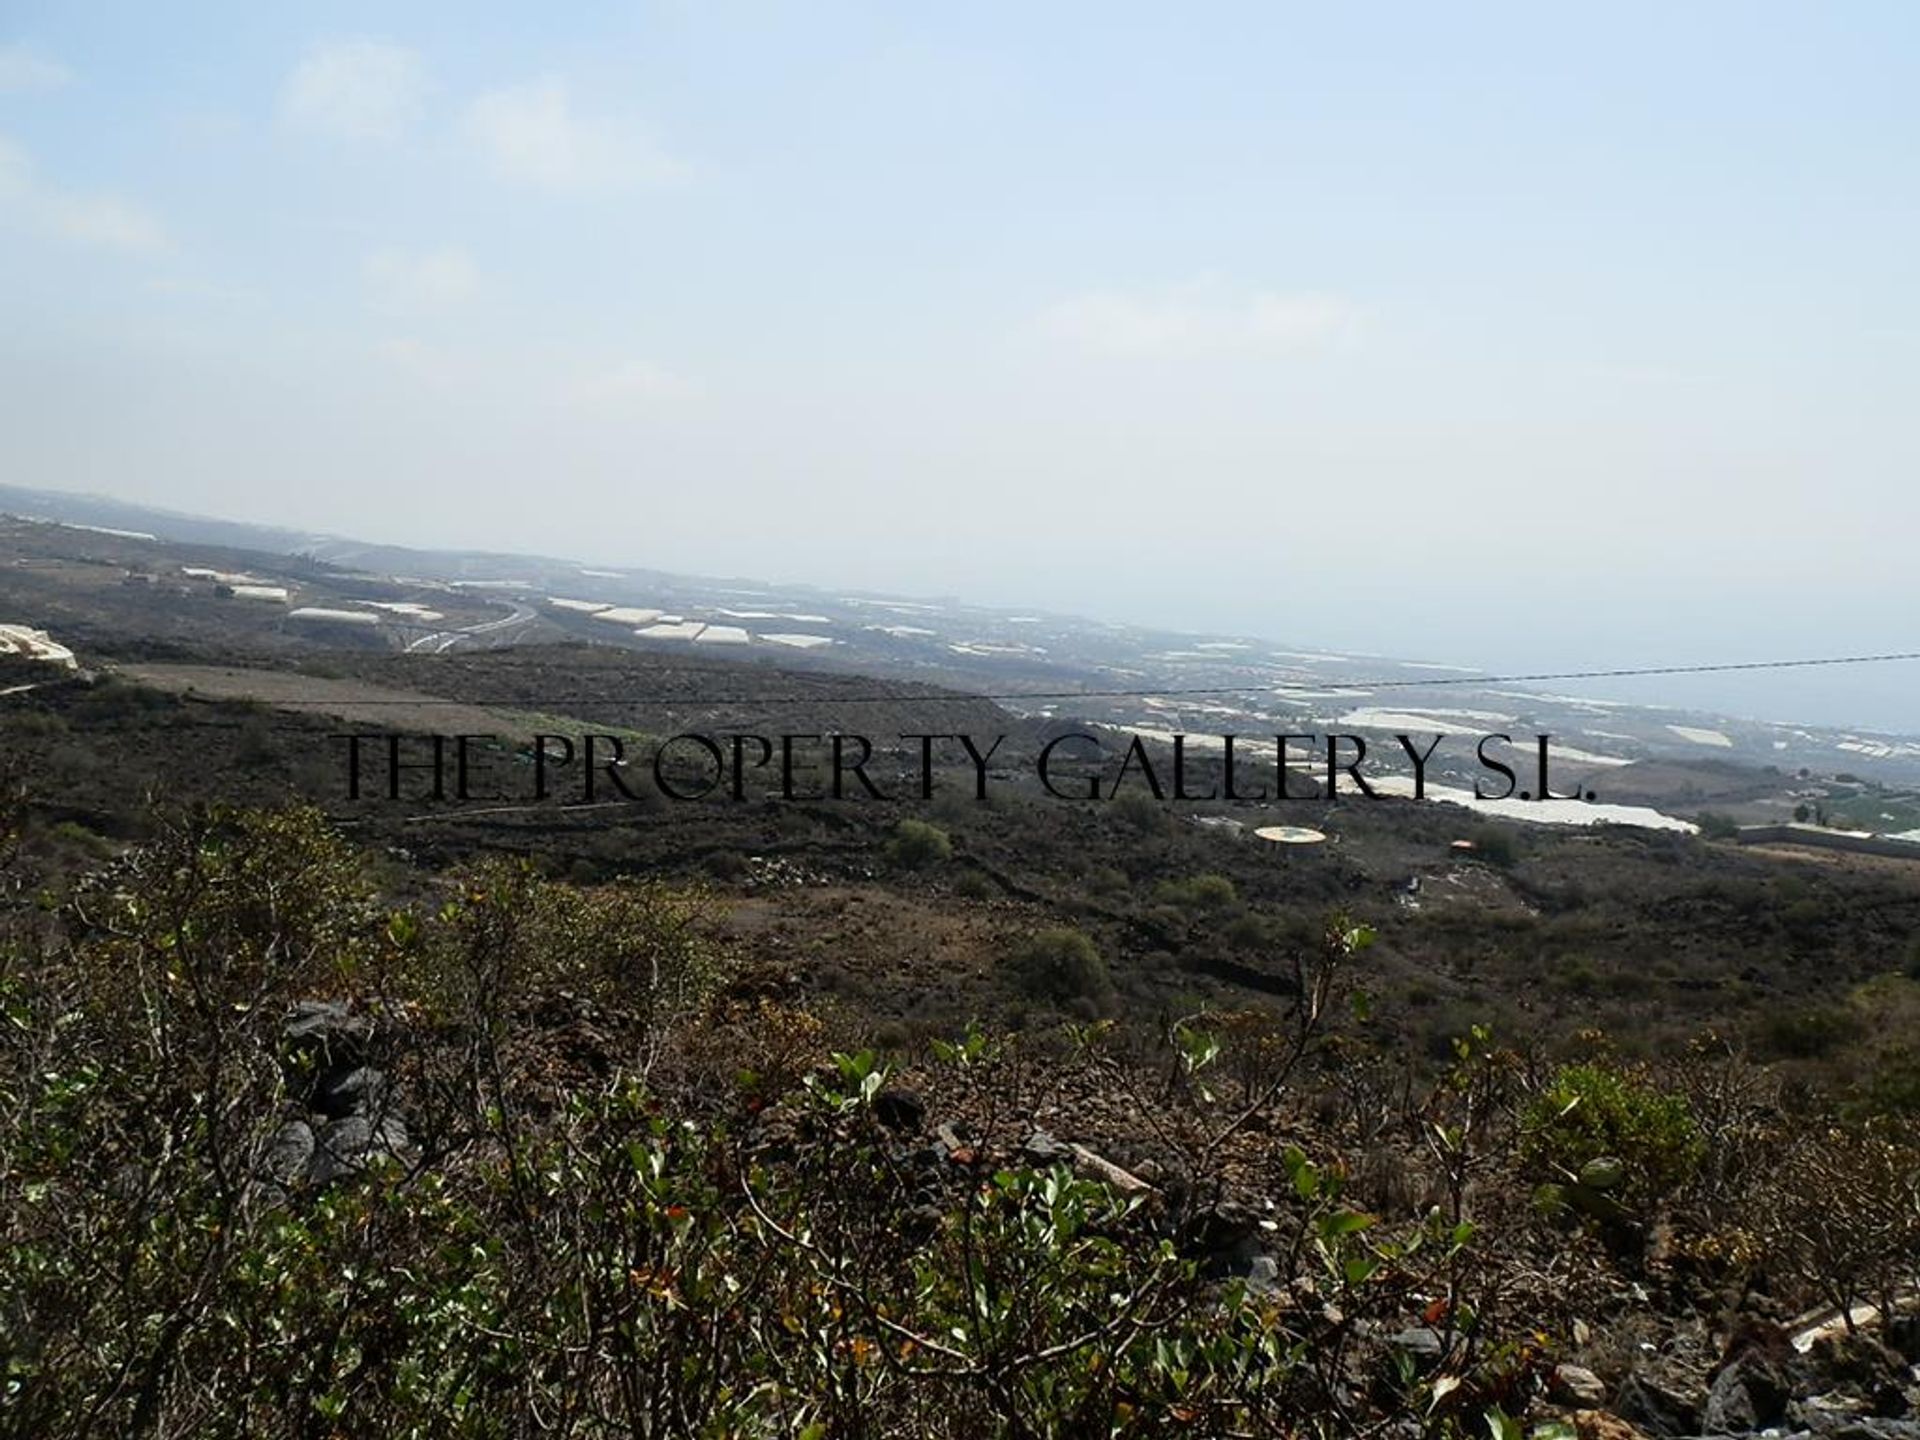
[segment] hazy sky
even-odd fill
[[[0,0],[0,476],[399,542],[544,550],[598,561],[934,593],[1488,665],[1593,665],[1920,647],[1920,292],[1920,8],[1910,4],[1299,5],[1247,4],[74,5]],[[1920,666],[1848,685],[1863,718],[1920,729]],[[1763,692],[1749,709],[1803,712],[1838,691]]]

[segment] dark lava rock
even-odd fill
[[[1798,1386],[1803,1392],[1815,1392],[1841,1385],[1850,1386],[1865,1393],[1887,1384],[1899,1385],[1906,1377],[1905,1357],[1866,1333],[1850,1336],[1843,1334],[1827,1335],[1815,1340],[1807,1354],[1796,1362]]]
[[[1401,1331],[1387,1338],[1387,1344],[1394,1349],[1411,1356],[1424,1368],[1438,1362],[1446,1350],[1446,1340],[1436,1328],[1421,1326]]]
[[[313,1092],[312,1107],[329,1117],[342,1118],[350,1115],[373,1113],[384,1103],[387,1088],[385,1075],[380,1070],[366,1066],[354,1066],[350,1068],[337,1067],[325,1073]]]
[[[1744,1434],[1774,1425],[1785,1416],[1790,1395],[1787,1383],[1773,1365],[1757,1352],[1750,1352],[1731,1361],[1718,1372],[1710,1388],[1701,1421],[1704,1432],[1715,1435]]]
[[[1884,1328],[1883,1337],[1887,1344],[1910,1363],[1920,1364],[1920,1314],[1903,1314],[1893,1318]]]
[[[1699,1433],[1700,1403],[1673,1385],[1656,1379],[1644,1372],[1636,1371],[1623,1382],[1611,1408],[1613,1413],[1651,1435],[1659,1437],[1693,1436]]]
[[[296,1120],[283,1125],[270,1142],[263,1160],[263,1171],[266,1177],[282,1186],[291,1186],[307,1173],[316,1148],[316,1140],[313,1130],[306,1122]]]
[[[1040,1129],[1034,1131],[1023,1143],[1021,1149],[1022,1158],[1028,1164],[1035,1167],[1048,1167],[1058,1164],[1070,1163],[1072,1156],[1070,1148],[1058,1140],[1048,1131]]]
[[[354,1014],[344,1005],[336,1002],[307,1000],[296,1003],[292,1015],[282,1029],[290,1048],[298,1052],[317,1052],[323,1064],[346,1065],[364,1062],[374,1023],[369,1017]]]
[[[1200,1212],[1189,1221],[1182,1236],[1182,1253],[1188,1257],[1200,1259],[1203,1274],[1210,1278],[1245,1274],[1253,1258],[1262,1252],[1264,1237],[1255,1214],[1244,1206],[1233,1202],[1223,1202]]]
[[[911,1134],[918,1133],[924,1125],[926,1110],[925,1101],[917,1091],[903,1087],[890,1087],[880,1091],[873,1100],[873,1112],[880,1123],[897,1132]]]
[[[325,1184],[342,1175],[358,1171],[378,1159],[403,1157],[410,1144],[405,1125],[395,1116],[375,1122],[365,1116],[354,1115],[328,1123],[319,1133],[309,1175],[315,1184]]]
[[[1824,1412],[1808,1407],[1796,1407],[1797,1417],[1809,1433],[1821,1440],[1920,1440],[1920,1421],[1855,1415],[1838,1412]]]

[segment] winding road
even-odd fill
[[[507,601],[511,612],[506,616],[453,630],[430,630],[404,645],[405,653],[424,653],[441,654],[460,647],[464,641],[480,648],[512,643],[518,631],[538,621],[538,614],[532,607],[518,601]]]

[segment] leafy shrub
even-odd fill
[[[1515,863],[1518,857],[1518,841],[1512,830],[1502,827],[1488,825],[1477,827],[1468,837],[1473,845],[1475,855],[1489,863],[1504,868],[1509,867]]]
[[[1005,968],[1022,994],[1030,998],[1060,1004],[1083,1000],[1103,1009],[1111,1003],[1114,991],[1106,966],[1089,937],[1076,929],[1049,928],[1032,935],[1008,957]]]
[[[1558,1186],[1602,1191],[1607,1199],[1622,1204],[1643,1204],[1668,1195],[1691,1176],[1705,1151],[1690,1105],[1683,1096],[1660,1091],[1637,1074],[1603,1061],[1563,1066],[1525,1108],[1521,1120],[1522,1158]],[[1617,1162],[1618,1176],[1608,1174],[1607,1161]]]
[[[991,899],[998,893],[998,888],[988,873],[975,869],[966,869],[954,882],[954,893],[961,898],[976,901]]]
[[[73,847],[90,858],[103,859],[112,854],[114,848],[112,842],[80,822],[72,820],[61,820],[49,828],[50,837]]]
[[[1113,799],[1107,808],[1110,814],[1129,830],[1142,837],[1163,833],[1167,819],[1164,805],[1143,790],[1129,789]]]
[[[1763,1053],[1776,1058],[1817,1059],[1830,1055],[1841,1046],[1858,1038],[1864,1027],[1859,1017],[1844,1006],[1826,1005],[1770,1015],[1760,1026],[1759,1044]]]
[[[1273,927],[1263,917],[1249,912],[1238,916],[1228,923],[1221,932],[1222,936],[1229,945],[1238,950],[1257,951],[1272,945]]]
[[[1920,1116],[1920,1050],[1909,1046],[1895,1051],[1876,1066],[1866,1089],[1864,1109],[1870,1114]]]
[[[726,958],[703,937],[698,896],[632,883],[578,891],[506,862],[437,878],[434,904],[397,910],[376,899],[357,855],[308,811],[168,829],[79,892],[63,931],[0,906],[0,1434],[19,1435],[507,1437],[517,1435],[1075,1437],[1526,1433],[1505,1415],[1542,1387],[1537,1334],[1575,1312],[1645,1318],[1582,1303],[1626,1288],[1595,1245],[1568,1247],[1554,1298],[1541,1302],[1512,1159],[1631,1202],[1681,1183],[1709,1134],[1718,1155],[1739,1116],[1764,1113],[1768,1149],[1729,1183],[1752,1190],[1757,1264],[1840,1302],[1905,1295],[1920,1276],[1919,1137],[1909,1121],[1835,1127],[1752,1097],[1736,1069],[1679,1077],[1689,1102],[1607,1059],[1561,1069],[1543,1093],[1513,1105],[1525,1068],[1475,1029],[1425,1100],[1352,1032],[1323,1033],[1344,967],[1372,935],[1337,915],[1296,963],[1294,995],[1269,1009],[1197,1013],[1207,995],[1182,997],[1169,1049],[1146,1053],[1118,1026],[1093,1026],[1037,1054],[972,1033],[915,1069],[968,1143],[917,1158],[876,1102],[890,1079],[874,1053],[834,1053],[823,1019],[774,996],[789,963],[713,990]],[[290,1112],[322,1129],[286,1025],[295,1004],[324,998],[358,1021],[413,1143],[328,1177],[264,1169]],[[1175,1164],[1101,1146],[1141,1178],[1034,1168],[1025,1121],[1091,1084],[1120,1104],[1086,1107],[1155,1133]],[[1046,999],[1110,1000],[1111,984],[1090,938],[1069,928],[1031,935],[1005,966]],[[1258,1268],[1221,1281],[1247,1220],[1228,1188],[1261,1194]],[[1386,1341],[1421,1314],[1442,1352],[1430,1365]],[[1394,1212],[1356,1209],[1355,1155]],[[1708,1186],[1695,1184],[1675,1226],[1683,1233]],[[904,1044],[917,1026],[892,1020],[878,1034]],[[1209,1091],[1214,1066],[1240,1084]]]
[[[1232,881],[1223,875],[1207,873],[1180,880],[1163,880],[1156,885],[1152,896],[1156,902],[1190,910],[1219,911],[1231,908],[1238,903],[1238,893]]]
[[[947,831],[927,822],[909,818],[899,822],[887,847],[888,857],[892,864],[903,869],[918,869],[944,861],[951,857],[952,847]]]
[[[1738,837],[1740,827],[1738,821],[1722,812],[1702,811],[1695,817],[1703,838],[1714,840],[1730,840]]]

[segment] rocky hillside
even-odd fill
[[[1913,1437],[1920,1338],[1920,1137],[1911,1118],[1825,1102],[1709,1036],[1655,1064],[1626,1060],[1598,1033],[1551,1060],[1483,1029],[1463,1033],[1438,1071],[1418,1072],[1374,1034],[1360,974],[1374,932],[1334,913],[1286,958],[1281,992],[1258,1004],[1170,1013],[1157,1024],[1031,1024],[1018,1035],[963,1028],[922,1048],[845,1050],[784,975],[742,962],[699,893],[643,881],[579,887],[497,860],[460,871],[407,898],[310,812],[212,815],[123,854],[61,896],[15,897],[0,965],[0,1205],[10,1243],[0,1261],[5,1434],[1013,1436],[1359,1434],[1628,1437],[1787,1431],[1851,1437]],[[1072,932],[1039,929],[1009,962],[1040,991],[1073,994],[1087,974]]]

